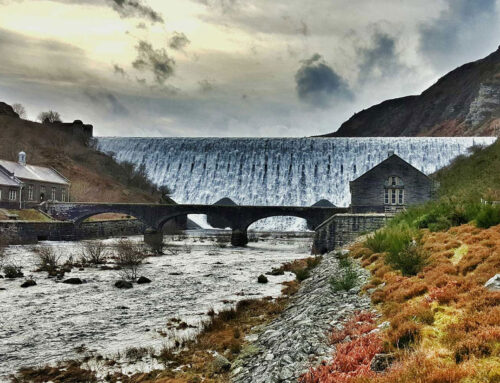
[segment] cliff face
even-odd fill
[[[338,131],[325,135],[330,137],[369,136],[473,136],[500,135],[500,46],[497,51],[483,59],[459,67],[438,80],[435,84],[417,96],[410,96],[386,101],[358,113],[341,125]]]

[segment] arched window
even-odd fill
[[[390,176],[386,181],[384,187],[384,205],[405,205],[405,199],[404,184],[401,178],[394,176]]]

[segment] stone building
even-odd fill
[[[423,203],[429,200],[433,197],[435,183],[426,175],[390,151],[388,158],[377,165],[356,179],[350,182],[351,200],[351,208],[353,213],[377,212],[387,212],[389,213],[403,210],[406,206]]]
[[[0,160],[0,203],[2,206],[23,207],[28,203],[39,203],[46,200],[61,201],[69,201],[69,194],[70,184],[69,180],[52,168],[26,164],[26,153],[20,151],[18,162],[14,162],[5,160]]]

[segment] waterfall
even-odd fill
[[[172,198],[179,203],[212,204],[225,196],[240,204],[309,206],[321,199],[326,199],[338,206],[348,206],[350,201],[349,182],[353,180],[386,158],[389,151],[393,151],[402,158],[428,175],[449,164],[456,156],[468,154],[468,148],[478,145],[488,145],[494,142],[495,137],[449,137],[347,138],[148,138],[102,137],[97,139],[100,151],[113,154],[117,160],[130,162],[138,166],[144,163],[148,176],[159,185],[166,185],[173,191]],[[270,229],[304,229],[304,221],[290,217],[272,218],[257,223],[251,228]]]

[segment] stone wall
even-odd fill
[[[327,220],[316,229],[312,249],[312,254],[323,254],[350,243],[362,234],[374,231],[385,225],[390,216],[379,213],[349,214],[337,214]]]
[[[105,221],[85,222],[76,227],[72,222],[42,222],[20,221],[0,221],[0,238],[7,241],[8,244],[27,244],[36,243],[40,240],[50,240],[59,241],[66,240],[70,241],[75,240],[101,238],[117,237],[143,234],[145,230],[145,226],[140,220],[114,220],[112,221]]]

